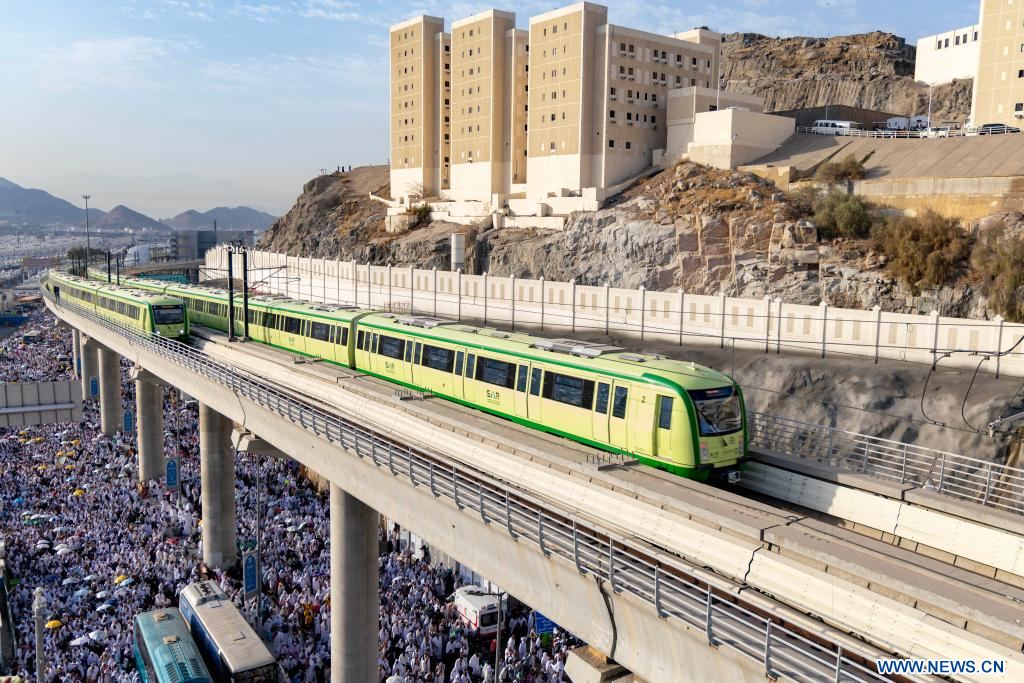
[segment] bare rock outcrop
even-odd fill
[[[914,81],[915,48],[900,37],[883,31],[863,34],[818,38],[805,37],[775,38],[749,33],[729,34],[723,37],[723,68],[726,90],[764,97],[766,112],[826,105],[848,105],[908,116],[924,113],[928,110],[929,87]],[[931,92],[933,117],[937,120],[963,122],[970,112],[972,79],[964,79],[935,87]]]

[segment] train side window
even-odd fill
[[[659,399],[659,429],[671,429],[671,424],[673,401],[673,397],[661,396]]]
[[[371,352],[373,353],[378,353],[379,333],[372,333]]]
[[[462,376],[464,356],[464,352],[458,351],[456,355],[454,370],[455,375]]]
[[[610,386],[606,383],[599,383],[597,388],[596,411],[601,414],[607,414],[608,408]]]
[[[530,395],[535,396],[540,396],[542,373],[543,372],[541,368],[533,368],[532,371],[530,389]]]
[[[349,332],[348,327],[343,327],[339,329],[341,330],[340,343],[347,346],[349,338]]]
[[[466,377],[473,379],[475,374],[475,364],[476,358],[475,354],[470,353],[467,355],[466,366]]]
[[[415,355],[414,364],[419,366],[421,362],[422,352],[422,343],[416,341],[415,348]]]
[[[414,343],[411,341],[407,341],[405,345],[405,362],[410,363],[412,362],[413,354]]]
[[[333,345],[336,343],[337,335],[337,328],[334,326],[329,326],[329,343]]]
[[[555,401],[589,410],[593,407],[594,381],[551,372],[547,372],[544,379],[543,397]]]
[[[405,341],[397,338],[381,335],[379,341],[379,353],[384,356],[395,359],[402,360],[404,352]]]
[[[626,415],[626,411],[628,400],[628,389],[625,387],[615,387],[612,416],[620,419],[624,419]]]
[[[516,391],[526,393],[527,386],[528,370],[528,366],[524,365],[520,365],[518,369],[518,374]]]
[[[310,335],[313,339],[320,341],[330,341],[330,326],[324,323],[316,322],[311,322]]]
[[[357,349],[361,349],[363,348],[365,333],[363,330],[359,330],[357,334]]]
[[[444,372],[451,373],[453,369],[455,354],[452,350],[440,347],[425,345],[422,361],[422,365],[426,367]]]
[[[475,379],[491,384],[507,388],[512,388],[515,384],[515,377],[516,365],[498,360],[484,357],[480,357],[476,369]]]
[[[285,318],[286,326],[286,332],[290,334],[300,334],[301,326],[301,320],[296,318],[290,317]]]

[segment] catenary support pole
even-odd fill
[[[99,369],[99,382],[101,429],[108,436],[114,436],[122,426],[122,418],[120,357],[116,352],[101,346],[98,351]]]
[[[331,683],[352,683],[377,680],[378,573],[377,556],[378,513],[337,486],[332,483],[330,490],[331,576]]]
[[[200,437],[203,560],[208,566],[226,569],[237,564],[235,489],[235,472],[234,449],[231,442],[232,425],[229,420],[205,404],[199,403]]]
[[[164,475],[165,464],[164,459],[163,396],[163,390],[160,384],[142,379],[135,379],[137,425],[138,433],[137,437],[139,454],[138,469],[138,477],[140,482],[157,479]]]

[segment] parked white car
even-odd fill
[[[922,138],[949,138],[951,129],[947,126],[943,127],[930,127],[921,131],[920,136]]]

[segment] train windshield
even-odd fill
[[[182,305],[165,305],[161,306],[153,306],[155,318],[155,322],[162,325],[169,324],[180,324],[184,322],[184,311]]]
[[[706,390],[692,390],[688,392],[694,403],[699,425],[700,436],[710,436],[726,434],[738,431],[742,426],[742,416],[739,396],[733,387],[724,387]]]

